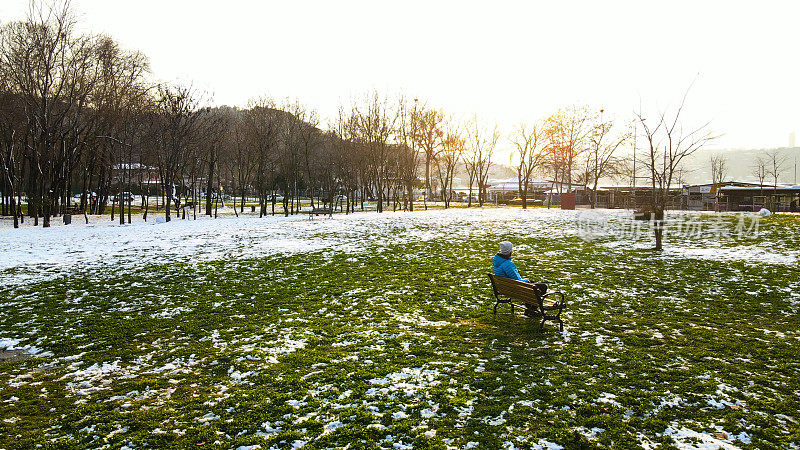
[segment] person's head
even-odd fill
[[[499,254],[503,256],[509,257],[511,256],[513,247],[511,242],[507,241],[504,241],[499,243]]]

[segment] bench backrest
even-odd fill
[[[496,295],[502,295],[523,301],[536,302],[538,300],[536,288],[531,284],[505,277],[495,275],[492,273],[488,273],[493,288]]]

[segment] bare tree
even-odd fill
[[[443,132],[444,118],[444,113],[440,110],[429,108],[424,105],[418,106],[416,104],[411,116],[412,123],[412,139],[414,148],[421,148],[425,155],[425,209],[427,209],[427,201],[429,197],[433,195],[431,184],[431,164],[436,158],[443,145],[444,131]]]
[[[478,200],[481,207],[486,200],[486,192],[488,177],[492,162],[491,159],[499,137],[499,132],[496,125],[490,130],[486,125],[479,122],[475,115],[468,123],[466,127],[467,129],[466,139],[468,152],[466,158],[467,171],[470,179],[470,198],[469,205],[471,205],[471,196],[473,183],[477,183],[478,191]]]
[[[777,149],[766,152],[767,175],[773,180],[773,195],[771,198],[770,207],[773,209],[777,209],[778,204],[777,191],[778,180],[785,169],[787,158],[778,150]]]
[[[763,189],[765,180],[769,174],[767,160],[762,156],[758,156],[751,167],[751,175],[755,177],[758,181],[760,188],[760,193],[763,197]]]
[[[184,194],[185,181],[183,176],[186,164],[190,162],[189,154],[192,149],[204,116],[208,111],[199,107],[202,97],[192,86],[175,86],[161,85],[158,89],[158,113],[153,127],[158,145],[156,156],[160,175],[162,191],[165,195],[165,221],[171,221],[171,208],[174,202],[177,209],[180,210],[180,199]]]
[[[254,169],[254,165],[251,155],[246,127],[246,120],[247,112],[237,111],[232,120],[233,121],[229,143],[228,156],[225,160],[227,166],[230,174],[230,178],[233,184],[234,210],[236,214],[236,193],[238,190],[240,201],[238,206],[240,212],[244,212],[245,202]]]
[[[519,160],[516,166],[519,186],[519,191],[522,201],[522,208],[527,209],[528,190],[533,172],[544,164],[544,131],[542,123],[535,123],[531,125],[520,123],[511,136],[510,140],[517,150]]]
[[[120,213],[120,224],[124,224],[125,218],[124,209],[127,203],[128,211],[128,220],[130,224],[132,200],[130,194],[123,195],[123,191],[129,193],[135,173],[134,168],[140,164],[133,159],[141,160],[141,153],[134,155],[134,143],[140,141],[143,135],[144,121],[137,120],[149,100],[150,88],[144,83],[143,78],[149,68],[147,60],[141,53],[124,51],[110,38],[101,36],[96,43],[96,52],[98,76],[93,95],[95,118],[94,131],[98,150],[107,152],[107,156],[114,163],[112,168],[116,168],[116,189],[115,200],[119,203]],[[114,213],[114,203],[112,203],[112,221]],[[109,176],[108,183],[113,180]]]
[[[259,205],[259,218],[267,214],[267,194],[275,184],[282,185],[284,192],[284,214],[288,215],[288,210],[285,203],[288,199],[289,184],[285,178],[276,179],[276,166],[280,160],[278,149],[282,127],[282,117],[275,108],[275,103],[271,98],[263,97],[250,101],[248,110],[244,116],[244,127],[247,139],[242,151],[252,151],[252,155],[244,154],[240,155],[240,185],[247,182],[248,176],[252,170],[252,178]],[[272,213],[274,214],[276,198],[273,192],[272,199]],[[252,167],[245,167],[245,162],[249,157]],[[284,164],[293,165],[293,160],[285,160]]]
[[[345,214],[355,210],[355,204],[356,194],[359,189],[358,182],[358,178],[360,162],[360,155],[352,141],[351,130],[351,123],[343,107],[340,104],[338,114],[333,123],[329,128],[333,130],[329,134],[330,145],[333,152],[331,156],[333,160],[336,176],[340,181],[345,197]]]
[[[649,204],[655,239],[655,250],[659,251],[663,249],[664,214],[669,198],[670,188],[685,158],[691,155],[716,138],[708,129],[708,123],[688,131],[684,130],[681,119],[688,93],[688,89],[677,109],[673,112],[662,111],[656,115],[654,120],[649,120],[640,110],[637,114],[638,121],[647,143],[647,158],[644,164],[650,172],[651,192]]]
[[[387,99],[380,96],[376,90],[365,98],[364,105],[354,105],[352,116],[354,123],[356,141],[362,144],[366,150],[368,173],[375,191],[377,203],[377,212],[383,212],[385,196],[384,189],[386,185],[388,173],[390,140],[395,132],[395,123],[397,116],[389,107]]]
[[[773,187],[777,188],[778,181],[781,175],[786,169],[786,164],[787,158],[777,149],[766,152],[767,174],[773,179]]]
[[[58,204],[63,211],[63,202],[82,136],[84,112],[95,81],[94,48],[92,38],[75,33],[75,22],[67,1],[49,4],[31,3],[27,19],[21,22],[13,22],[3,27],[0,33],[0,76],[22,104],[25,116],[23,152],[28,171],[28,184],[26,188],[28,211],[36,225],[41,215],[44,227],[50,226],[50,217],[59,211]]]
[[[14,101],[6,79],[0,76],[0,161],[2,172],[0,179],[0,186],[2,186],[3,202],[3,214],[11,214],[13,218],[13,227],[18,228],[20,224],[21,206],[18,202],[18,183],[20,168],[18,159],[19,149],[17,133],[22,126],[24,114],[19,107],[18,102]]]
[[[232,146],[232,131],[235,121],[235,111],[230,108],[212,108],[204,118],[203,123],[196,138],[196,147],[199,152],[198,157],[198,172],[194,175],[200,175],[201,167],[205,167],[205,215],[217,217],[217,207],[222,195],[221,186],[219,181],[222,174],[224,164],[221,160],[227,156],[226,147]],[[199,203],[199,199],[194,203]]]
[[[716,185],[724,182],[727,175],[727,156],[720,154],[710,156],[711,173],[712,177],[712,184]]]
[[[329,170],[330,158],[332,148],[318,129],[319,123],[318,113],[314,110],[302,110],[303,114],[295,117],[302,123],[299,132],[301,149],[302,161],[307,183],[307,188],[310,198],[311,207],[314,207],[315,192],[317,188],[317,180],[326,186],[321,186],[323,191],[323,196],[326,189],[331,188],[331,183],[328,175],[332,172]]]
[[[545,134],[547,142],[548,164],[554,172],[554,181],[558,181],[562,185],[566,184],[568,192],[572,190],[573,178],[573,172],[581,156],[586,150],[587,138],[593,129],[588,125],[591,116],[588,107],[572,106],[560,109],[548,118],[545,125]]]
[[[630,139],[629,133],[625,130],[616,130],[613,120],[603,120],[603,110],[600,110],[600,115],[595,117],[591,126],[591,130],[587,137],[586,166],[586,172],[585,181],[592,184],[592,199],[591,208],[597,208],[597,192],[599,181],[605,177],[617,175],[623,162],[615,156],[619,148],[624,146]]]
[[[467,149],[463,156],[464,168],[467,174],[468,180],[468,202],[467,207],[471,207],[473,198],[473,188],[478,179],[478,169],[481,161],[479,157],[480,155],[475,151],[475,147],[472,145],[472,141],[470,138],[469,144],[466,149]]]
[[[409,110],[407,99],[401,96],[398,102],[398,111],[396,132],[397,136],[398,154],[398,178],[404,185],[404,195],[403,208],[413,211],[414,207],[414,189],[418,184],[417,171],[421,154],[415,147],[415,142],[414,137],[416,134],[417,121],[413,119],[417,113],[418,103],[415,99],[413,107]]]
[[[445,133],[443,141],[442,149],[436,161],[436,165],[443,199],[446,208],[449,208],[453,193],[453,181],[456,169],[464,151],[465,142],[457,126],[451,118]]]

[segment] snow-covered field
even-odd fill
[[[122,225],[98,221],[89,225],[57,226],[48,229],[28,227],[20,229],[0,228],[0,272],[16,268],[15,274],[3,276],[0,281],[16,282],[50,276],[67,274],[76,269],[108,268],[127,269],[149,265],[176,262],[193,262],[328,250],[347,252],[379,251],[386,246],[437,239],[455,242],[479,234],[547,236],[581,236],[592,233],[591,239],[600,239],[610,248],[645,248],[653,246],[649,228],[631,219],[631,212],[626,210],[564,211],[553,209],[488,208],[467,210],[459,209],[408,212],[360,213],[312,219],[305,215],[289,217],[269,216],[260,219],[252,216],[223,216],[217,219],[202,217],[197,220],[174,219],[168,223],[144,222]],[[719,260],[739,260],[754,263],[796,265],[800,252],[772,239],[768,228],[760,227],[761,237],[735,241],[736,223],[726,224],[722,233],[697,234],[697,230],[667,230],[667,246],[663,256]],[[673,220],[691,224],[699,213],[672,213]],[[745,220],[750,229],[758,216],[729,214],[727,220]]]

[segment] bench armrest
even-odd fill
[[[542,296],[542,301],[544,301],[549,298],[547,297],[553,296],[557,296],[558,300],[553,299],[550,301],[555,301],[556,305],[557,305],[561,308],[563,308],[564,307],[566,303],[565,296],[562,292],[556,291],[553,292],[550,292]]]

